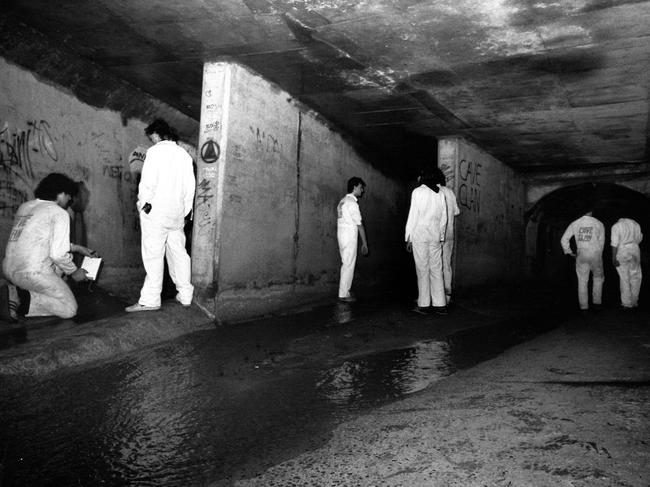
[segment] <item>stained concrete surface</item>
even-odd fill
[[[439,381],[419,393],[377,409],[338,426],[326,444],[273,467],[255,477],[235,482],[238,486],[518,486],[650,486],[650,427],[650,333],[648,312],[625,313],[612,309],[570,319],[557,329],[516,347],[493,359]]]
[[[624,314],[613,307],[583,316],[575,314],[573,296],[558,296],[546,289],[487,287],[459,295],[457,303],[446,316],[420,316],[409,311],[409,303],[368,299],[351,306],[326,303],[307,305],[294,314],[270,316],[264,319],[199,331],[199,341],[209,342],[214,363],[200,365],[201,376],[217,397],[234,387],[260,401],[264,390],[278,386],[278,380],[298,372],[350,363],[431,340],[462,336],[473,341],[468,362],[416,390],[367,403],[352,414],[324,426],[305,423],[302,437],[299,431],[283,432],[283,425],[296,403],[290,388],[280,394],[276,402],[245,406],[236,402],[238,411],[221,411],[232,401],[220,399],[217,414],[246,421],[238,427],[253,438],[239,438],[237,431],[203,432],[209,438],[224,445],[206,443],[208,465],[181,465],[195,473],[186,477],[167,477],[158,485],[311,485],[556,486],[645,486],[650,484],[648,432],[650,365],[650,338],[648,309]],[[129,316],[121,313],[91,323],[41,328],[27,344],[0,351],[0,365],[13,362],[19,349],[22,363],[55,363],[38,370],[47,373],[27,388],[36,390],[73,383],[88,373],[91,380],[110,381],[114,360],[129,363],[152,354],[165,357],[163,370],[138,372],[134,377],[155,378],[163,395],[174,390],[171,374],[180,356],[173,350],[186,347],[185,342],[166,342],[153,349],[169,333],[207,325],[199,314],[167,303],[161,312]],[[145,485],[152,472],[137,472],[142,465],[126,465],[140,480],[125,481],[114,476],[80,480],[80,485]],[[6,485],[16,485],[11,476],[21,464],[11,465],[22,452],[8,450],[4,452]],[[78,451],[67,464],[69,478],[75,478],[83,463]],[[481,350],[494,349],[492,342],[500,343],[507,352],[481,356]],[[22,421],[30,421],[28,412],[4,411]],[[254,415],[257,408],[278,410],[261,418]],[[14,379],[26,369],[4,368]],[[3,438],[3,450],[10,447],[11,438]],[[99,343],[100,354],[94,353],[90,343]],[[166,410],[150,410],[153,419]],[[157,426],[144,436],[161,434]],[[200,399],[201,409],[213,402]],[[80,362],[63,357],[85,357]],[[267,418],[281,417],[277,425]],[[133,376],[132,364],[125,369]],[[236,445],[251,443],[243,450]],[[113,410],[109,402],[102,408]],[[76,347],[84,353],[71,353]]]

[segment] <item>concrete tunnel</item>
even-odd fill
[[[297,303],[334,296],[339,268],[334,207],[345,192],[346,179],[357,174],[369,185],[361,205],[371,249],[370,257],[358,260],[355,281],[357,292],[368,295],[415,288],[411,257],[404,251],[403,234],[409,200],[409,182],[388,175],[370,164],[356,148],[354,141],[282,90],[243,65],[229,62],[209,62],[204,65],[201,117],[197,122],[152,99],[154,112],[178,124],[194,126],[195,140],[188,136],[181,142],[194,156],[198,170],[192,241],[193,271],[197,305],[220,320],[289,308]],[[131,300],[136,295],[143,278],[139,248],[139,223],[135,204],[139,169],[148,144],[143,132],[147,121],[136,117],[125,120],[121,113],[90,106],[58,86],[44,82],[25,69],[5,60],[1,69],[7,102],[1,135],[3,198],[0,244],[4,248],[16,208],[31,197],[34,186],[48,172],[59,171],[85,183],[89,203],[81,215],[82,238],[106,258],[100,285]],[[561,230],[586,202],[595,202],[602,210],[608,228],[628,208],[646,230],[649,179],[647,174],[563,174],[554,182],[527,178],[460,135],[448,135],[432,144],[428,163],[441,167],[461,206],[456,238],[455,287],[459,289],[488,284],[507,284],[540,277],[564,282],[566,271],[557,247]],[[614,184],[622,177],[624,186]]]
[[[124,316],[121,310],[101,325],[69,323],[36,333],[24,354],[18,346],[3,350],[0,376],[36,372],[36,377],[7,380],[0,402],[3,425],[16,423],[23,429],[1,428],[8,439],[0,467],[7,479],[36,478],[35,486],[54,471],[66,480],[80,473],[121,486],[133,472],[146,482],[180,479],[181,485],[260,473],[253,468],[238,473],[239,462],[252,463],[272,451],[286,455],[304,435],[320,438],[310,426],[326,422],[300,394],[309,388],[303,378],[290,388],[260,372],[289,380],[294,373],[316,373],[315,362],[363,352],[385,338],[402,354],[413,353],[401,340],[423,339],[431,354],[421,364],[427,390],[411,400],[427,400],[409,411],[422,411],[419,417],[382,414],[357,429],[371,432],[351,447],[335,442],[331,459],[398,434],[404,443],[382,443],[385,451],[371,454],[369,464],[392,465],[387,458],[404,451],[419,464],[376,480],[394,479],[393,485],[432,485],[407,478],[423,464],[421,451],[436,451],[437,445],[454,446],[467,461],[449,467],[449,450],[443,450],[440,471],[467,469],[470,473],[457,485],[493,478],[501,485],[517,459],[526,473],[536,464],[556,481],[577,464],[577,481],[611,480],[600,471],[587,478],[583,466],[594,461],[594,431],[600,432],[601,459],[611,469],[643,471],[647,454],[643,403],[647,367],[630,372],[629,362],[612,359],[615,353],[647,361],[647,349],[612,346],[610,330],[626,335],[628,341],[644,343],[645,314],[621,318],[614,309],[590,317],[593,326],[563,330],[502,360],[503,380],[494,378],[494,364],[451,381],[452,389],[435,390],[431,360],[438,363],[446,350],[463,350],[462,336],[471,344],[459,361],[474,364],[492,356],[484,351],[521,330],[534,321],[554,321],[565,309],[515,310],[516,324],[504,322],[485,291],[482,313],[460,308],[444,321],[419,321],[409,328],[394,323],[422,318],[400,304],[385,328],[357,320],[354,327],[332,326],[326,330],[340,345],[328,349],[322,333],[296,337],[311,325],[304,320],[291,328],[282,314],[278,322],[215,328],[213,319],[228,322],[295,308],[298,303],[334,302],[340,265],[336,237],[336,205],[350,176],[362,176],[369,188],[361,203],[372,254],[357,261],[354,289],[362,300],[388,296],[394,300],[415,297],[416,282],[411,256],[404,251],[403,233],[413,181],[398,180],[376,168],[356,149],[355,142],[272,83],[242,65],[228,62],[205,63],[200,120],[192,119],[156,99],[119,87],[148,109],[129,115],[84,101],[70,91],[0,56],[0,203],[0,248],[4,249],[18,205],[32,198],[34,186],[43,175],[58,170],[84,183],[84,204],[74,212],[73,234],[106,258],[98,286],[129,303],[137,297],[143,279],[138,214],[135,208],[138,176],[148,144],[143,132],[152,114],[189,128],[182,143],[196,160],[197,186],[191,241],[196,310],[168,306],[155,316]],[[509,166],[460,134],[449,134],[431,144],[429,162],[442,168],[462,210],[456,226],[455,290],[460,293],[498,289],[533,281],[562,291],[575,306],[575,274],[572,260],[562,254],[558,241],[568,223],[592,206],[608,230],[621,215],[637,219],[647,237],[650,231],[650,176],[645,170],[615,171],[605,168],[532,177]],[[327,372],[336,379],[360,372],[376,378],[379,392],[400,398],[375,370],[345,359]],[[607,242],[605,249],[605,305],[614,308],[618,301],[618,281]],[[595,358],[575,353],[598,332],[602,334]],[[329,467],[333,480],[359,457]],[[274,416],[293,422],[301,435],[287,434],[287,426]],[[642,246],[644,272],[648,275],[648,236]],[[599,370],[600,360],[617,365],[609,375]],[[365,479],[336,485],[368,485],[368,471],[360,470]],[[505,445],[485,461],[479,456],[494,451],[496,439]],[[315,485],[328,485],[318,465]],[[646,314],[649,293],[643,285],[641,302]],[[475,473],[478,458],[492,471]],[[279,473],[277,485],[286,485],[289,474]],[[299,415],[285,405],[307,405]],[[424,438],[431,442],[420,451],[412,450]],[[322,413],[334,409],[328,402],[318,404]],[[622,438],[613,447],[601,438]],[[94,464],[96,451],[109,453]],[[553,485],[515,481],[510,485]],[[511,438],[524,450],[512,452]],[[295,467],[308,472],[313,461]],[[171,472],[166,478],[157,469],[161,466]],[[571,388],[562,382],[568,377],[575,381]],[[503,388],[522,389],[504,395]],[[391,416],[397,423],[382,427]]]

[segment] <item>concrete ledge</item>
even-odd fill
[[[28,329],[28,342],[0,351],[0,374],[36,375],[49,373],[60,368],[80,365],[103,359],[114,358],[119,354],[173,339],[185,334],[214,328],[214,323],[196,307],[185,308],[173,302],[164,304],[160,311],[152,311],[130,314],[124,313],[120,315],[80,324],[67,319],[55,325],[33,330]]]

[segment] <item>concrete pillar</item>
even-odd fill
[[[209,62],[204,65],[199,139],[197,151],[197,187],[195,201],[192,258],[192,280],[196,288],[195,301],[210,314],[215,315],[214,301],[217,291],[219,260],[219,253],[221,238],[221,223],[223,211],[224,177],[225,175],[230,106],[232,65],[220,62]]]
[[[517,281],[524,276],[525,233],[523,216],[525,197],[523,182],[514,171],[475,145],[458,136],[452,136],[439,139],[438,152],[439,166],[447,178],[447,186],[455,192],[461,213],[455,225],[455,264],[454,281],[461,286],[479,285],[494,281]]]

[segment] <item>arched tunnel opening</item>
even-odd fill
[[[620,305],[619,278],[612,261],[612,251],[610,243],[611,228],[619,218],[625,217],[633,219],[639,223],[645,238],[640,244],[643,273],[648,276],[648,258],[650,227],[650,198],[630,188],[610,183],[586,183],[558,189],[542,197],[526,214],[526,232],[527,254],[533,278],[547,283],[562,291],[567,300],[577,301],[577,278],[575,272],[575,262],[573,258],[564,254],[560,242],[562,235],[571,222],[591,210],[594,217],[600,220],[605,226],[606,236],[603,258],[605,281],[603,289],[603,305],[613,307]],[[640,304],[648,303],[650,294],[647,282],[641,287]],[[572,239],[571,245],[575,250],[575,244]]]

